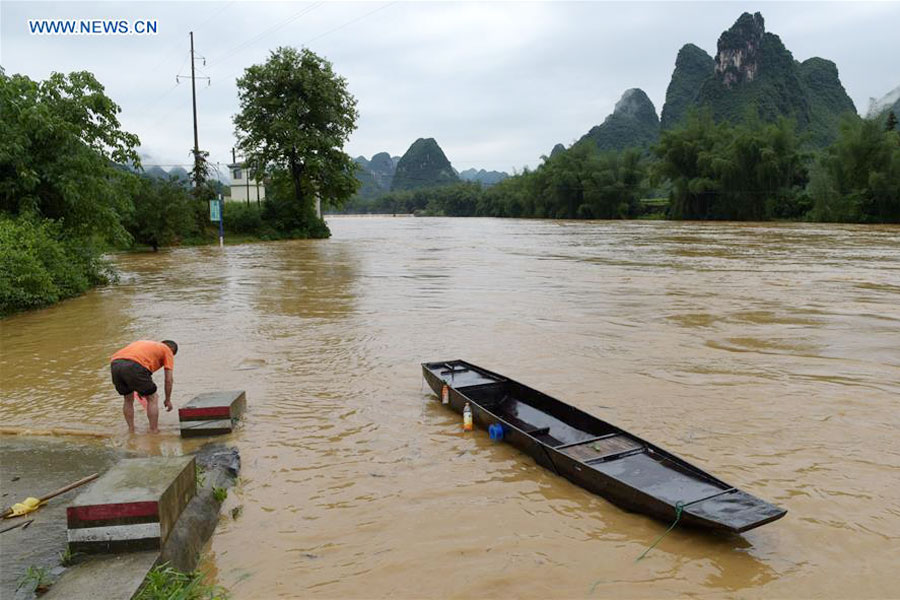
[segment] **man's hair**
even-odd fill
[[[161,343],[165,344],[170,347],[173,353],[173,355],[177,354],[178,350],[178,346],[177,343],[171,340],[163,340]]]

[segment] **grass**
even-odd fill
[[[28,567],[25,573],[19,580],[17,584],[17,590],[24,588],[30,588],[34,593],[39,595],[45,593],[51,585],[52,581],[49,571],[43,567],[37,567],[32,565]]]
[[[66,549],[58,553],[61,565],[65,567],[68,567],[74,564],[75,557],[81,553],[73,553],[67,546]]]
[[[219,586],[203,583],[202,574],[196,571],[186,573],[178,571],[166,563],[153,568],[146,577],[142,587],[135,598],[137,600],[224,600],[228,597],[226,591]]]
[[[221,503],[224,502],[227,497],[227,489],[220,487],[213,487],[213,496],[217,502]]]
[[[205,483],[205,469],[199,465],[195,465],[195,475],[196,487],[199,488],[203,487]]]

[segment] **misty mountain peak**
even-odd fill
[[[615,105],[613,115],[635,118],[641,120],[649,120],[656,121],[657,119],[655,108],[652,102],[643,90],[639,88],[632,88],[625,91],[620,99]]]
[[[659,132],[659,120],[653,104],[644,91],[638,88],[632,88],[625,91],[611,113],[602,124],[594,127],[580,139],[578,143],[593,142],[601,151],[614,150],[621,150],[632,147],[647,147],[657,140]]]

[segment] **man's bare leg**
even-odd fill
[[[123,414],[127,424],[130,433],[135,433],[134,416],[134,407],[133,403],[134,399],[134,394],[133,392],[123,397]]]
[[[158,404],[158,394],[154,393],[146,398],[147,402],[146,410],[149,424],[149,433],[159,433],[158,424],[159,409]]]

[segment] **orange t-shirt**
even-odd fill
[[[163,367],[167,370],[174,370],[174,356],[171,348],[167,345],[160,342],[140,340],[128,345],[115,353],[110,360],[125,359],[133,361],[147,368],[151,373],[156,371]]]

